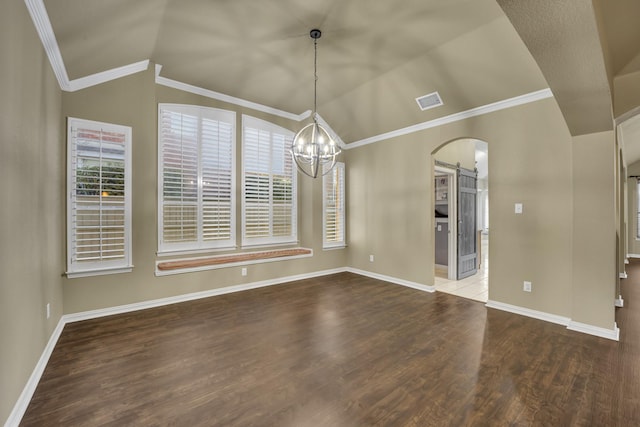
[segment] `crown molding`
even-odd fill
[[[155,68],[155,80],[156,84],[165,86],[225,102],[273,115],[299,122],[309,118],[312,114],[311,110],[307,110],[300,114],[295,114],[268,106],[203,88],[160,76],[162,65],[156,63]],[[328,131],[330,135],[338,144],[342,148],[347,147],[344,142],[324,119],[317,113],[318,121]]]
[[[43,0],[24,0],[60,87],[62,91],[73,92],[143,71],[147,70],[150,63],[149,59],[86,76],[74,80],[70,80],[50,21]],[[162,65],[156,64],[155,71],[155,83],[226,102],[299,122],[312,116],[310,109],[298,115],[278,109],[202,88],[159,76]],[[330,133],[339,146],[345,149],[345,144],[323,118],[319,117],[319,121]]]
[[[319,124],[323,126],[329,133],[331,137],[342,149],[346,149],[346,145],[344,142],[331,127],[321,116],[321,115],[317,113],[316,115],[318,119]],[[304,113],[309,113],[307,117],[311,116],[311,112],[309,109],[308,111]]]
[[[70,81],[43,0],[24,0],[59,84],[61,90],[71,92],[83,89],[133,74],[148,69],[150,61],[145,60],[87,76]],[[349,144],[345,143],[322,117],[318,114],[319,121],[328,131],[341,148],[350,149],[458,121],[547,98],[554,96],[549,88],[496,102],[447,116],[356,141]],[[259,111],[300,122],[310,117],[312,111],[308,110],[300,114],[296,114],[228,95],[170,79],[160,76],[162,65],[156,64],[155,71],[155,82],[158,84]]]
[[[97,73],[73,80],[69,82],[69,91],[72,92],[121,78],[136,73],[147,70],[150,62],[149,60],[144,60],[142,61]]]
[[[62,91],[72,92],[113,80],[142,71],[147,70],[149,63],[149,59],[132,64],[97,73],[73,80],[69,80],[68,74],[50,21],[44,4],[42,0],[24,0],[29,12],[60,87]]]
[[[615,125],[617,126],[630,119],[640,114],[640,106],[638,106],[616,117],[614,120]]]
[[[278,109],[250,101],[235,97],[218,92],[185,83],[160,76],[162,65],[156,63],[155,71],[156,75],[155,80],[156,84],[165,86],[225,102],[263,112],[296,121],[301,121],[310,115],[310,110],[298,115]]]
[[[44,4],[43,0],[25,0],[25,3],[49,60],[60,87],[64,91],[73,92],[133,74],[148,69],[150,61],[146,60],[97,73],[70,81],[55,35]],[[159,84],[211,98],[275,115],[300,122],[311,115],[310,109],[298,115],[274,108],[191,85],[159,76],[162,65],[155,65],[155,82]],[[345,145],[332,129],[331,132],[341,146]],[[330,129],[324,120],[323,125]]]
[[[43,0],[25,0],[25,3],[36,29],[58,82],[62,91],[70,91],[70,84],[68,76],[57,42],[56,38],[43,2]]]
[[[346,145],[346,149],[351,149],[397,137],[436,127],[474,117],[509,108],[529,103],[548,98],[553,97],[553,94],[549,88],[514,97],[446,116],[414,125],[381,134],[353,142]]]

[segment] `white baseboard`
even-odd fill
[[[367,271],[349,267],[347,267],[346,271],[368,277],[380,280],[389,282],[411,288],[431,293],[435,292],[435,287],[430,285],[426,285],[393,277]]]
[[[259,288],[344,272],[350,272],[427,292],[436,292],[434,287],[361,270],[344,267],[296,275],[231,286],[175,296],[106,308],[63,315],[60,320],[29,379],[24,389],[5,424],[5,427],[18,427],[39,382],[53,350],[66,324],[81,321],[157,307],[209,297]]]
[[[570,330],[584,333],[592,335],[617,341],[619,340],[619,330],[615,322],[612,330],[578,322],[573,321],[567,317],[559,316],[540,311],[489,300],[486,305],[487,307],[522,315],[554,323],[565,326]]]
[[[361,270],[343,267],[345,268],[339,268],[314,272],[243,284],[235,285],[193,293],[179,295],[172,297],[163,298],[101,309],[69,314],[63,316],[65,324],[80,321],[152,308],[204,298],[231,293],[238,292],[300,280],[344,272],[349,272],[386,281],[408,287],[428,292],[435,292],[434,287]]]
[[[573,321],[567,326],[567,329],[574,331],[580,332],[616,341],[619,341],[619,329],[614,321],[613,329],[608,329]]]
[[[335,269],[326,270],[303,274],[284,277],[213,289],[205,291],[179,295],[172,297],[163,298],[107,308],[76,313],[63,316],[67,323],[91,319],[152,308],[189,301],[225,294],[244,291],[253,289],[286,283],[294,281],[317,277],[338,273],[347,271],[344,267]]]
[[[18,427],[27,408],[65,325],[74,322],[130,312],[220,295],[290,282],[344,272],[349,272],[380,280],[431,293],[435,292],[435,287],[363,270],[348,267],[320,271],[237,285],[171,297],[146,301],[101,309],[63,315],[53,332],[41,356],[6,422],[4,427]],[[485,306],[492,308],[567,326],[568,329],[614,340],[619,340],[619,330],[614,323],[614,329],[610,330],[572,321],[569,318],[490,300]]]
[[[615,299],[615,307],[624,307],[624,301],[621,295],[619,295],[618,298]]]
[[[622,271],[624,272],[620,272],[619,275],[620,279],[627,279],[628,277],[627,273],[625,272],[627,271]]]
[[[627,254],[627,258],[640,258],[640,254]]]
[[[64,316],[62,316],[51,335],[45,348],[25,386],[8,418],[5,423],[5,427],[18,427],[24,415],[48,362],[51,355],[60,336],[65,325]]]
[[[525,316],[561,325],[566,326],[571,322],[571,319],[567,317],[555,315],[544,312],[513,305],[491,300],[486,303],[487,307]]]
[[[65,325],[70,323],[151,308],[213,296],[253,289],[295,281],[338,273],[345,272],[347,268],[338,268],[336,269],[326,270],[238,285],[170,297],[95,310],[63,315],[51,336],[41,356],[7,420],[4,427],[18,427],[27,408]]]
[[[625,264],[629,264],[630,262],[628,258],[625,258],[624,263]]]

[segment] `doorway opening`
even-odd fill
[[[450,141],[433,153],[434,168],[433,183],[433,195],[434,211],[433,215],[435,280],[435,290],[487,303],[489,288],[489,198],[488,173],[488,144],[483,141],[467,138]]]

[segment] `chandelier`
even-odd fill
[[[312,115],[312,123],[305,126],[296,134],[293,140],[290,151],[296,164],[298,169],[306,175],[311,177],[316,178],[320,169],[323,169],[322,175],[326,174],[332,169],[335,164],[337,155],[342,151],[325,128],[318,123],[317,104],[317,83],[318,79],[317,70],[317,42],[321,35],[321,31],[317,29],[310,30],[310,36],[314,41],[314,103]]]

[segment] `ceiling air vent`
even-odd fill
[[[432,93],[416,98],[418,104],[422,111],[443,105],[443,101],[437,91]]]

